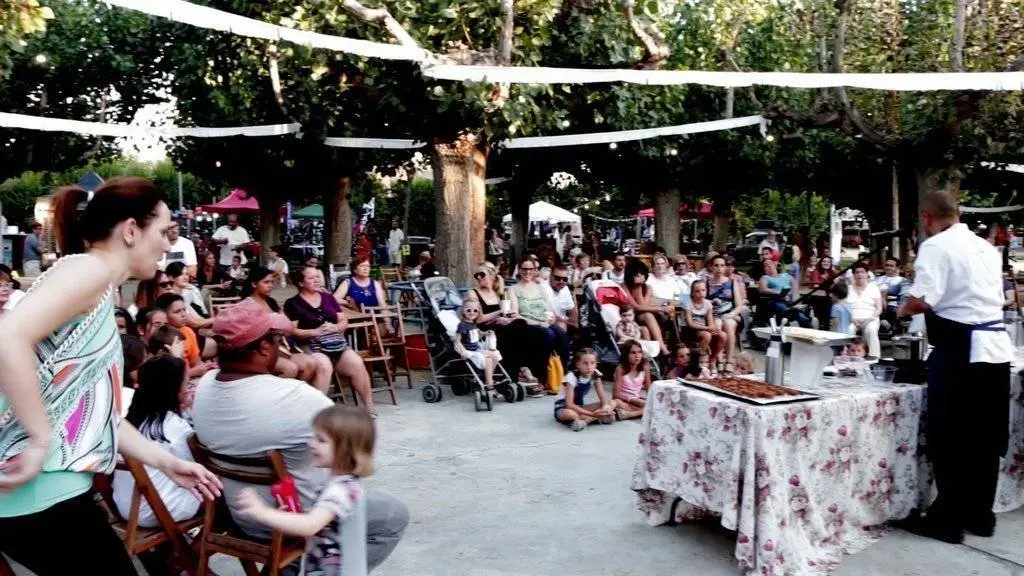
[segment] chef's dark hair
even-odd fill
[[[869,270],[869,266],[867,262],[862,260],[858,261],[851,266],[850,271],[854,272],[859,269],[864,269],[867,273]]]
[[[140,228],[145,228],[157,213],[160,204],[164,202],[163,193],[150,181],[142,178],[126,177],[110,179],[92,194],[76,185],[59,188],[53,197],[54,230],[59,251],[62,255],[84,253],[88,244],[108,239],[117,224],[133,218]]]

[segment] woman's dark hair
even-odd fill
[[[184,263],[179,261],[170,263],[166,266],[165,271],[166,275],[170,278],[178,278],[186,272],[186,267]]]
[[[139,386],[134,395],[126,419],[139,430],[142,435],[154,441],[167,442],[163,429],[163,422],[168,412],[180,413],[179,393],[186,374],[186,365],[183,360],[169,356],[155,356],[142,363],[138,371]]]
[[[855,263],[850,269],[852,272],[856,272],[858,269],[862,269],[866,272],[869,272],[869,266],[866,261],[860,260]]]
[[[115,318],[123,318],[125,321],[126,334],[136,334],[136,329],[135,322],[130,313],[125,308],[116,308],[114,312]]]
[[[182,338],[180,330],[170,324],[166,324],[153,332],[150,338],[146,349],[149,354],[154,356],[167,354],[169,347],[173,345],[176,340]]]
[[[90,193],[77,185],[63,187],[57,190],[53,197],[54,231],[60,253],[64,255],[85,253],[87,244],[107,239],[117,224],[133,218],[140,228],[145,228],[156,214],[164,199],[162,192],[150,181],[142,178],[126,177],[111,179],[94,192],[90,200]]]
[[[254,292],[255,286],[261,281],[274,273],[266,267],[255,267],[250,272],[240,292],[240,297],[245,298],[251,296]]]
[[[122,351],[124,359],[124,371],[126,376],[124,380],[124,387],[135,388],[138,384],[134,379],[133,375],[139,368],[145,359],[146,353],[146,349],[145,345],[140,338],[130,334],[122,334],[121,339]]]
[[[135,305],[140,309],[152,306],[157,298],[157,294],[160,290],[160,279],[168,275],[164,272],[158,270],[156,274],[153,278],[142,280],[139,282],[136,290]]]
[[[640,348],[642,353],[643,351],[641,344],[635,340],[630,339],[624,342],[620,347],[620,353],[619,364],[625,373],[630,369],[629,362],[630,351],[635,347]],[[643,364],[643,360],[640,365],[642,368]]]
[[[650,277],[650,271],[646,264],[642,261],[638,259],[632,259],[627,262],[624,271],[624,282],[628,289],[632,289],[635,285],[635,278],[638,274],[642,274],[646,277]]]

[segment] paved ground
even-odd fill
[[[629,487],[639,425],[635,421],[594,427],[575,434],[552,422],[550,399],[535,399],[511,405],[496,401],[493,413],[475,413],[470,399],[446,394],[441,404],[425,405],[417,391],[404,390],[398,407],[380,404],[378,472],[368,484],[402,498],[410,508],[412,521],[403,542],[375,576],[594,576],[693,574],[735,576],[740,573],[731,558],[731,534],[712,525],[649,528],[642,520]],[[996,539],[972,539],[966,546],[948,546],[896,531],[870,548],[845,560],[836,576],[901,575],[947,575],[1024,576],[1024,511],[1001,516]],[[219,574],[241,574],[237,564],[227,558],[216,567]]]

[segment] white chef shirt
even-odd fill
[[[251,242],[249,234],[243,227],[238,226],[232,231],[226,224],[217,229],[213,235],[213,239],[218,240],[227,240],[227,244],[221,247],[219,262],[222,266],[231,266],[235,251],[237,246]],[[241,256],[241,262],[243,265],[248,261],[243,251],[239,253]]]
[[[936,315],[949,320],[966,324],[978,324],[1003,318],[1004,295],[1002,289],[1001,259],[997,250],[986,241],[972,233],[966,225],[958,223],[922,243],[915,264],[915,280],[909,291],[910,295],[924,300]],[[975,331],[972,335],[971,362],[1000,363],[1012,361],[1014,354],[1007,332]]]
[[[389,232],[388,247],[389,252],[398,252],[401,248],[401,246],[405,239],[405,235],[401,228],[393,229]]]
[[[850,308],[853,320],[857,321],[864,320],[868,320],[879,317],[878,310],[879,303],[882,302],[882,297],[878,286],[872,283],[868,283],[860,294],[857,293],[857,288],[851,284],[849,287],[848,295],[845,301]]]

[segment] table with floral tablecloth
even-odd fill
[[[924,385],[882,385],[837,381],[819,391],[821,400],[772,406],[757,406],[688,387],[673,381],[657,381],[651,388],[639,438],[640,449],[631,486],[637,493],[640,508],[652,526],[713,513],[721,516],[721,525],[737,532],[736,559],[749,574],[768,575],[822,574],[834,570],[844,555],[864,549],[883,534],[885,521],[904,517],[913,509],[926,505],[932,498],[932,474],[924,453],[923,418]],[[995,510],[1010,510],[1024,502],[1024,427],[1019,379],[1014,378],[1010,457],[1006,459]]]

